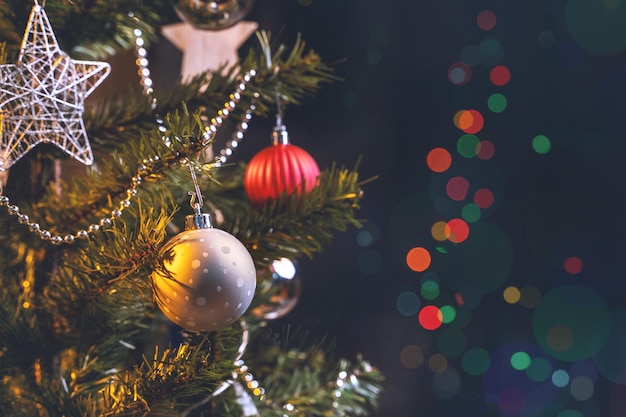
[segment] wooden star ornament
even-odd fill
[[[17,63],[0,65],[0,118],[1,122],[0,155],[0,171],[6,171],[19,159],[40,143],[52,143],[78,161],[88,165],[93,164],[93,155],[87,136],[82,116],[85,100],[110,73],[110,65],[105,62],[73,60],[60,49],[48,18],[43,8],[35,0],[25,31]]]
[[[238,50],[257,28],[258,23],[250,21],[241,21],[230,27],[216,31],[198,29],[187,23],[176,23],[162,27],[162,34],[177,48],[182,51],[183,55],[181,66],[181,78],[185,80],[209,70],[214,71],[224,64],[224,73],[239,61]]]

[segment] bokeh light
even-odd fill
[[[357,234],[356,239],[358,246],[365,247],[369,246],[378,240],[380,237],[381,232],[379,226],[372,222],[367,222],[369,223],[364,224]]]
[[[531,359],[529,366],[525,370],[527,376],[531,381],[538,382],[543,382],[547,380],[551,377],[553,370],[551,363],[545,358],[541,357],[535,357]]]
[[[468,181],[463,177],[457,176],[449,179],[446,185],[446,192],[449,198],[455,201],[462,201],[466,198],[470,185]]]
[[[601,2],[590,0],[567,1],[564,14],[566,27],[569,33],[578,44],[590,53],[597,55],[613,55],[626,50],[626,34],[623,29],[626,25],[626,3],[620,1],[606,2]]]
[[[484,160],[489,160],[494,156],[495,152],[495,146],[491,141],[487,140],[481,140],[477,147],[476,155],[479,159]]]
[[[507,99],[503,94],[499,93],[495,93],[490,95],[487,101],[487,105],[490,111],[494,113],[500,113],[504,111],[507,107]]]
[[[526,370],[530,366],[531,362],[530,355],[526,352],[522,351],[518,351],[511,355],[510,363],[513,369],[520,371]]]
[[[432,380],[432,387],[433,393],[441,399],[450,399],[455,397],[460,390],[461,385],[460,382],[460,377],[456,369],[449,367],[443,371],[435,374]]]
[[[422,247],[414,247],[407,253],[406,258],[406,262],[409,268],[414,271],[418,272],[422,272],[426,270],[430,266],[431,260],[431,256],[428,250]]]
[[[474,203],[480,208],[486,209],[492,206],[494,202],[495,198],[492,191],[486,188],[482,188],[475,191],[473,198]]]
[[[502,414],[509,416],[519,415],[523,409],[525,404],[525,398],[524,393],[518,389],[512,388],[503,391],[498,397],[497,402],[499,408]]]
[[[490,79],[492,83],[496,86],[504,86],[509,83],[511,76],[510,70],[505,66],[499,65],[492,68],[490,72]]]
[[[439,296],[440,292],[440,287],[438,282],[427,280],[422,283],[420,290],[423,297],[428,300],[434,300]]]
[[[421,302],[418,295],[410,291],[407,291],[402,293],[397,297],[396,302],[396,307],[400,314],[408,317],[417,314],[421,306]]]
[[[569,326],[558,324],[549,328],[546,335],[546,342],[547,346],[554,351],[558,352],[562,352],[566,351],[572,347],[573,341],[573,334]]]
[[[590,399],[593,395],[595,390],[595,386],[593,381],[589,378],[585,376],[579,376],[572,379],[570,385],[570,392],[573,398],[579,401],[586,401]]]
[[[383,55],[381,51],[377,48],[373,48],[366,52],[366,59],[369,64],[373,65],[377,65],[381,63],[383,59]]]
[[[601,321],[608,316],[608,309],[603,299],[591,288],[580,285],[565,285],[553,289],[544,295],[540,303],[535,309],[533,315],[533,331],[538,344],[551,356],[562,361],[573,361],[587,359],[594,354],[590,340],[600,343],[608,336],[594,335],[594,331]]]
[[[553,46],[554,46],[556,38],[553,32],[549,31],[543,31],[538,35],[537,40],[540,46],[544,48],[549,48]]]
[[[439,353],[435,353],[430,357],[428,361],[428,365],[431,370],[436,373],[440,373],[445,371],[448,367],[448,360],[443,354]]]
[[[500,42],[496,38],[492,37],[485,37],[480,43],[479,48],[483,56],[482,64],[488,66],[492,66],[497,64],[501,62],[504,55],[504,50]]]
[[[431,230],[431,234],[434,239],[440,242],[447,240],[448,236],[446,234],[446,228],[447,222],[443,221],[437,221],[432,225]]]
[[[460,59],[464,62],[471,67],[475,67],[481,64],[483,60],[483,56],[480,48],[476,45],[467,45],[462,48],[460,55]]]
[[[476,20],[478,27],[483,30],[489,30],[496,26],[496,16],[492,11],[486,10],[479,13]]]
[[[370,33],[370,38],[376,46],[383,46],[387,45],[391,42],[392,38],[392,31],[389,25],[384,24],[380,24],[373,27]]]
[[[570,380],[569,374],[565,370],[559,369],[554,371],[551,378],[552,382],[556,387],[561,388],[562,388],[568,385]]]
[[[477,154],[477,150],[480,145],[480,139],[476,135],[470,134],[463,134],[457,141],[457,150],[462,157],[469,158],[474,158]]]
[[[469,110],[461,110],[456,113],[454,119],[455,126],[466,133],[475,134],[481,131],[484,125],[484,119],[481,113],[476,110],[473,109]]]
[[[462,219],[453,219],[447,222],[446,229],[446,234],[451,242],[456,243],[461,243],[465,241],[469,236],[470,231],[467,223]]]
[[[424,363],[424,352],[419,346],[415,345],[407,345],[401,350],[400,355],[400,361],[402,365],[409,369],[415,369],[421,367]]]
[[[517,287],[509,286],[503,292],[503,297],[506,302],[510,304],[514,304],[520,301],[521,296],[521,292],[520,291]]]
[[[547,136],[543,135],[536,135],[532,140],[531,144],[534,151],[539,154],[546,154],[550,151],[552,146],[551,142]]]
[[[462,359],[462,365],[463,369],[468,375],[475,376],[479,376],[485,373],[489,369],[491,362],[491,358],[489,352],[483,348],[477,347],[468,350],[463,354]]]
[[[599,322],[591,335],[591,341],[593,353],[592,359],[597,368],[602,375],[609,380],[619,384],[626,385],[626,348],[626,325],[626,309],[622,308],[612,312],[606,316]]]
[[[491,352],[491,366],[483,375],[481,379],[486,400],[497,405],[502,416],[538,416],[547,417],[554,414],[543,414],[544,407],[555,398],[557,390],[550,380],[551,371],[543,382],[534,381],[528,378],[528,372],[532,365],[533,359],[546,357],[544,353],[538,345],[523,341],[509,342],[498,347]],[[517,370],[512,365],[512,358],[520,362]]]
[[[541,301],[542,295],[538,288],[534,286],[530,285],[531,286],[525,286],[520,289],[520,305],[526,308],[531,309],[535,308]]]
[[[418,320],[420,324],[424,329],[429,330],[435,330],[441,326],[443,318],[439,308],[435,306],[429,305],[431,306],[426,306],[421,309],[418,315]]]
[[[442,315],[442,322],[445,324],[452,323],[450,322],[454,321],[457,315],[456,309],[453,306],[449,305],[445,305],[440,308],[440,311]]]
[[[470,80],[472,75],[471,67],[464,62],[459,61],[454,63],[449,67],[448,72],[448,78],[450,82],[454,85],[459,86],[467,84]]]
[[[490,222],[480,221],[472,225],[472,230],[465,244],[450,246],[448,254],[436,254],[442,261],[437,263],[441,280],[447,283],[452,290],[462,293],[467,304],[471,295],[478,298],[483,294],[498,289],[508,277],[512,266],[513,254],[511,244],[508,238],[500,228]]]
[[[465,221],[469,223],[473,223],[479,220],[481,216],[481,209],[476,204],[472,203],[467,203],[469,204],[464,205],[461,212],[461,216]]]
[[[451,165],[452,159],[450,153],[444,148],[434,148],[428,153],[427,158],[427,166],[434,172],[442,173],[448,170]]]
[[[465,336],[461,330],[457,328],[446,328],[438,335],[437,342],[437,347],[441,353],[447,356],[445,357],[454,358],[460,356],[465,350],[467,346],[467,341]]]
[[[562,411],[555,417],[585,417],[585,415],[580,412],[581,411],[571,409],[567,409]]]
[[[578,274],[582,271],[583,267],[583,263],[581,259],[577,257],[570,257],[565,260],[563,265],[566,272],[570,274]]]

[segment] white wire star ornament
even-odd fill
[[[52,143],[83,164],[90,166],[93,162],[93,154],[87,136],[82,116],[85,100],[110,73],[110,65],[105,62],[73,60],[60,49],[48,18],[42,7],[35,0],[25,31],[17,63],[0,65],[0,118],[1,122],[0,155],[0,171],[6,171],[19,159],[40,143]]]

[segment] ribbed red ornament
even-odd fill
[[[288,195],[306,193],[310,192],[317,184],[320,171],[316,162],[310,154],[301,148],[290,143],[275,143],[256,154],[249,162],[244,173],[243,185],[250,202],[254,207],[262,207],[266,202],[277,200],[285,191]]]

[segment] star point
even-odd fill
[[[182,51],[183,55],[181,66],[181,76],[183,80],[187,79],[209,70],[216,71],[219,67],[224,66],[224,73],[239,62],[238,50],[258,27],[258,23],[251,21],[241,21],[231,27],[216,31],[198,29],[187,23],[175,23],[162,27],[162,34],[177,48]]]
[[[32,9],[25,31],[17,63],[0,65],[0,171],[6,171],[18,160],[40,143],[52,143],[72,157],[86,165],[93,164],[93,154],[90,146],[82,117],[85,100],[110,73],[110,66],[107,62],[74,60],[60,48],[44,9],[36,2]]]

